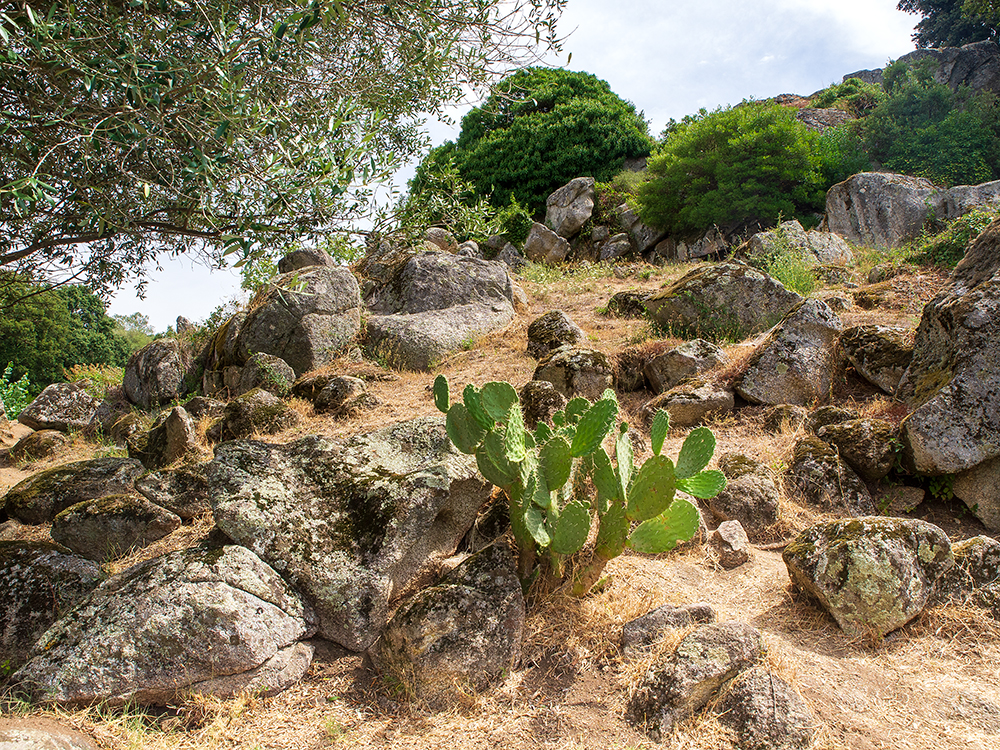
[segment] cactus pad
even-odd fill
[[[524,461],[527,454],[527,447],[525,441],[525,430],[519,402],[515,401],[511,406],[506,418],[505,447],[507,458],[514,463]]]
[[[726,487],[726,479],[723,473],[717,470],[700,471],[693,476],[678,480],[676,488],[699,499],[709,499],[714,497]]]
[[[691,477],[706,467],[711,459],[717,442],[711,430],[705,427],[698,427],[691,432],[685,440],[678,455],[676,470],[676,475],[680,478],[686,478]]]
[[[669,413],[661,408],[656,413],[653,420],[650,431],[652,452],[656,455],[660,455],[665,438],[669,430]]]
[[[435,379],[433,386],[433,395],[436,408],[443,413],[447,414],[450,406],[449,391],[449,384],[447,378],[443,375],[438,375]]]
[[[582,416],[577,425],[576,433],[572,442],[572,456],[578,457],[590,454],[597,450],[611,429],[618,412],[618,405],[616,401],[610,400],[600,400],[593,404]]]
[[[486,432],[470,413],[463,403],[456,403],[451,405],[446,418],[446,427],[447,433],[453,444],[463,453],[472,454],[484,437]]]
[[[506,420],[512,406],[519,403],[516,391],[508,382],[489,382],[484,385],[480,394],[483,409],[495,422],[502,422]]]
[[[624,548],[630,525],[625,513],[625,507],[619,503],[611,503],[606,511],[600,517],[600,525],[595,545],[595,554],[607,559],[611,559],[621,554]]]
[[[654,554],[666,552],[674,548],[679,542],[688,540],[698,531],[700,515],[696,507],[686,500],[677,499],[661,514],[644,522],[634,529],[628,539],[628,546],[639,552]]]
[[[513,485],[518,478],[517,466],[507,459],[503,438],[498,432],[489,432],[485,437],[476,452],[477,465],[480,472],[487,481],[499,487],[506,489]]]
[[[546,484],[549,489],[558,489],[567,483],[572,471],[572,456],[569,443],[561,437],[554,437],[539,450],[539,463],[541,472]]]
[[[576,424],[591,406],[590,402],[585,398],[581,397],[575,397],[569,401],[565,409],[566,421],[571,424]]]
[[[636,521],[644,521],[658,516],[670,505],[675,493],[675,477],[673,464],[667,456],[653,456],[646,461],[637,473],[629,493],[627,505],[627,514],[630,519]]]
[[[569,503],[562,511],[551,535],[551,549],[558,554],[568,555],[579,551],[586,542],[589,534],[591,522],[589,507],[582,503],[574,501]]]

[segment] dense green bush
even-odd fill
[[[976,184],[1000,177],[1000,118],[994,94],[986,93],[973,96],[964,88],[955,93],[947,86],[933,81],[933,61],[928,60],[910,67],[897,61],[885,70],[885,84],[888,95],[860,124],[865,148],[871,158],[888,170],[924,177],[940,185]]]
[[[795,216],[821,209],[825,198],[825,189],[814,152],[815,135],[795,119],[794,111],[773,103],[746,102],[737,106],[699,115],[674,126],[658,154],[650,159],[647,169],[648,180],[639,187],[639,212],[643,221],[678,236],[696,234],[716,224],[726,232],[758,224],[771,224],[779,214]]]
[[[10,362],[17,379],[27,372],[32,383],[39,387],[64,380],[64,370],[80,364],[123,365],[131,350],[127,339],[119,332],[115,321],[106,315],[104,301],[81,286],[68,286],[52,289],[31,285],[25,282],[11,283],[9,274],[0,277],[0,307],[3,311],[0,321],[0,361]]]
[[[952,269],[964,256],[969,244],[981,234],[998,216],[995,212],[982,209],[975,209],[954,220],[940,232],[932,235],[926,234],[916,242],[908,258],[919,263],[928,263]]]
[[[31,384],[26,373],[16,380],[12,376],[13,368],[12,363],[8,363],[0,377],[0,402],[3,406],[8,419],[14,419],[31,401],[30,394],[32,390]]]
[[[813,139],[813,151],[823,186],[828,187],[845,180],[855,174],[872,170],[872,162],[865,150],[858,122],[849,122],[826,130]]]
[[[885,90],[882,86],[865,82],[856,78],[851,78],[839,84],[834,84],[816,94],[812,100],[812,106],[822,108],[835,108],[842,109],[858,117],[865,115],[886,98]]]
[[[530,68],[519,71],[504,80],[482,106],[474,109],[464,117],[459,138],[433,150],[421,166],[411,184],[411,194],[423,191],[434,166],[453,160],[462,178],[472,183],[479,198],[488,198],[494,206],[505,206],[513,197],[535,215],[543,213],[547,196],[573,178],[592,175],[598,181],[608,180],[622,169],[625,159],[648,155],[653,145],[644,119],[634,106],[615,95],[606,82],[590,74],[556,69]]]

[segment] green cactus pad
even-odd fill
[[[672,462],[667,456],[651,456],[638,471],[629,491],[627,506],[627,516],[634,521],[644,521],[660,515],[671,503],[674,497],[676,481]]]
[[[575,501],[566,505],[561,514],[551,535],[551,549],[558,554],[567,555],[572,554],[580,550],[586,542],[590,531],[591,520],[589,506]]]
[[[627,431],[623,430],[619,435],[616,441],[616,456],[619,480],[619,496],[623,504],[627,503],[634,472],[634,457],[632,444]]]
[[[611,502],[617,500],[621,503],[620,497],[621,493],[618,477],[606,452],[602,449],[599,449],[592,454],[593,466],[593,472],[592,476],[594,485],[597,491],[598,499],[598,509],[600,513],[604,513]]]
[[[480,394],[483,408],[490,417],[497,422],[505,421],[513,405],[519,403],[516,391],[508,382],[489,382],[484,385]]]
[[[549,489],[557,489],[563,487],[567,482],[572,472],[572,456],[569,443],[561,437],[554,437],[539,450],[539,465],[546,484]]]
[[[552,423],[557,427],[561,427],[566,424],[565,414],[563,410],[559,410],[552,414]]]
[[[565,409],[565,414],[567,423],[576,424],[591,406],[590,402],[585,398],[581,397],[575,397],[569,401]]]
[[[606,559],[611,559],[621,554],[624,548],[630,525],[625,513],[625,507],[619,503],[612,503],[600,517],[600,524],[595,544],[595,553]]]
[[[449,384],[447,378],[443,375],[438,375],[435,379],[433,386],[433,395],[436,408],[443,413],[447,414],[450,406],[449,389]]]
[[[538,545],[544,548],[550,544],[551,538],[546,527],[545,518],[543,510],[534,505],[529,505],[524,512],[524,524],[531,536]]]
[[[616,403],[618,402],[616,393],[612,388],[608,388],[602,393],[601,400],[611,400]]]
[[[472,416],[463,403],[454,403],[449,410],[446,419],[446,427],[447,433],[453,444],[463,453],[472,454],[487,433],[482,427]]]
[[[698,473],[691,477],[684,478],[677,481],[677,489],[700,499],[709,499],[714,497],[726,487],[726,479],[723,473],[717,470],[707,470]]]
[[[672,550],[679,542],[689,540],[698,531],[700,515],[696,507],[688,501],[677,498],[666,511],[654,518],[645,521],[634,529],[628,539],[628,546],[640,553],[658,554]]]
[[[706,467],[711,459],[717,442],[711,430],[705,427],[698,427],[691,432],[685,440],[678,455],[676,470],[677,477],[682,478],[692,477]]]
[[[650,430],[652,452],[656,455],[660,455],[665,438],[669,430],[669,422],[670,420],[668,411],[661,409],[656,412]]]
[[[537,445],[543,445],[552,438],[553,432],[546,422],[539,422],[535,429],[534,438]]]
[[[515,401],[511,406],[506,418],[505,447],[507,458],[512,462],[516,463],[524,460],[527,453],[525,438],[526,433],[519,403]]]
[[[473,385],[469,384],[465,388],[463,392],[463,397],[464,403],[469,412],[477,422],[483,429],[488,431],[493,429],[495,425],[495,421],[483,410],[481,399],[481,394]]]
[[[590,454],[597,450],[611,429],[618,412],[618,405],[616,401],[610,400],[600,400],[593,404],[582,416],[577,425],[576,433],[572,442],[572,456],[578,457]]]
[[[476,452],[477,465],[482,476],[496,486],[506,489],[513,485],[518,478],[517,466],[507,459],[503,438],[498,432],[489,432],[485,437]]]

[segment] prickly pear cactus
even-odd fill
[[[595,404],[577,397],[553,417],[553,427],[541,422],[532,433],[525,428],[516,391],[509,383],[491,382],[478,389],[469,384],[464,390],[462,403],[450,403],[448,380],[439,375],[432,388],[436,407],[445,413],[448,435],[458,450],[475,455],[482,476],[505,492],[509,502],[512,532],[520,550],[519,561],[521,577],[529,577],[540,553],[552,577],[561,582],[567,558],[582,551],[596,522],[597,532],[589,562],[579,566],[571,588],[576,595],[585,595],[598,580],[607,562],[628,547],[640,552],[663,553],[697,532],[699,516],[696,506],[676,495],[677,489],[698,498],[711,498],[726,486],[722,472],[705,469],[715,450],[715,438],[706,427],[692,431],[681,448],[676,464],[660,453],[669,427],[669,415],[662,410],[654,417],[651,434],[654,455],[636,470],[627,425],[621,424],[614,440],[614,464],[603,447],[618,420],[619,406],[614,392],[608,389]]]

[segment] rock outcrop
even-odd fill
[[[545,224],[561,237],[568,239],[574,237],[592,216],[596,197],[594,189],[595,181],[593,177],[579,177],[549,195],[546,201],[546,211]]]
[[[96,414],[100,401],[94,398],[78,383],[55,383],[48,386],[27,406],[21,411],[17,418],[19,422],[34,430],[55,430],[64,432],[71,429],[80,430],[87,428]]]
[[[188,390],[188,371],[192,361],[190,355],[176,339],[158,339],[133,353],[125,365],[123,379],[124,392],[130,402],[147,410],[179,398]]]
[[[458,453],[450,444],[441,418],[420,418],[349,439],[343,446],[314,435],[283,446],[241,440],[222,444],[209,468],[210,498],[218,527],[231,539],[250,548],[292,582],[316,607],[321,635],[353,650],[365,650],[385,627],[390,598],[419,577],[433,557],[451,555],[489,496],[488,486],[479,476],[473,457]]]

